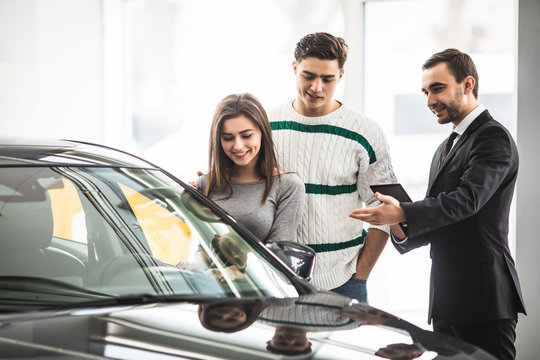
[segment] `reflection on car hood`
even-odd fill
[[[493,359],[484,352],[468,344],[421,329],[403,320],[372,307],[332,293],[321,292],[294,299],[230,299],[215,301],[151,304],[139,306],[77,309],[65,312],[39,312],[0,317],[0,358],[28,358],[151,359],[261,359],[284,358],[337,359],[392,358],[449,359]]]

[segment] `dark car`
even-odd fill
[[[352,299],[314,288],[308,281],[315,261],[309,248],[285,242],[266,246],[215,204],[192,187],[156,166],[130,154],[102,146],[80,142],[42,139],[0,138],[0,359],[365,359],[378,358],[401,359],[492,359],[486,353],[468,344],[424,330],[388,313]]]

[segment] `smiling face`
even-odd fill
[[[293,67],[296,78],[297,95],[297,99],[294,104],[295,110],[302,115],[311,117],[327,115],[339,107],[339,103],[333,99],[338,84],[343,74],[343,70],[339,68],[338,60],[323,60],[313,57],[308,57],[299,62],[293,62]]]
[[[477,103],[472,93],[474,85],[474,78],[470,76],[466,78],[461,83],[457,83],[454,76],[449,70],[445,62],[443,62],[425,70],[422,79],[422,91],[427,97],[427,107],[436,115],[439,124],[444,124],[452,122],[454,126],[457,126],[469,112],[473,110]]]
[[[213,308],[208,311],[207,320],[212,326],[217,327],[224,329],[230,329],[235,328],[241,325],[246,323],[247,319],[247,315],[245,311],[241,308],[232,305],[228,306],[225,306]]]
[[[222,148],[225,153],[233,162],[238,167],[244,167],[255,168],[261,147],[261,131],[252,120],[241,114],[240,116],[225,120],[222,126],[220,139]]]

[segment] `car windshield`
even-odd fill
[[[238,298],[256,296],[291,297],[299,295],[282,270],[276,268],[256,245],[248,241],[229,225],[232,220],[225,221],[172,178],[157,170],[125,168],[77,167],[11,167],[0,171],[0,305],[4,310],[10,307],[70,304],[131,295],[230,297]]]

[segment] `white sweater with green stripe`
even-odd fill
[[[297,234],[296,241],[311,246],[317,252],[315,273],[312,282],[317,286],[325,290],[333,289],[348,281],[356,269],[356,264],[359,252],[363,245],[365,233],[362,222],[348,217],[351,210],[364,207],[375,206],[379,204],[369,186],[373,184],[383,184],[396,182],[386,138],[378,124],[344,104],[330,114],[320,117],[305,117],[295,111],[290,101],[283,105],[269,111],[268,115],[271,123],[280,167],[284,172],[297,172],[305,184],[307,202]],[[388,233],[389,228],[372,226]]]

